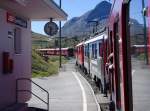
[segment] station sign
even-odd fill
[[[27,28],[27,20],[22,19],[22,18],[15,16],[9,13],[7,13],[7,22],[10,23],[17,25],[24,28]]]
[[[56,23],[54,22],[49,22],[45,24],[44,29],[45,33],[48,35],[52,36],[56,34],[57,34],[58,31],[58,27]]]

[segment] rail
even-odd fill
[[[32,79],[24,78],[20,78],[16,80],[16,103],[18,103],[18,96],[19,92],[29,92],[30,93],[40,100],[47,105],[47,111],[49,111],[49,92],[36,83],[31,80]],[[47,95],[47,101],[44,100],[40,97],[34,93],[30,90],[25,90],[19,89],[18,85],[19,83],[19,81],[30,81],[28,82],[32,83],[37,86],[44,91]]]

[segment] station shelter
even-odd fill
[[[23,103],[27,102],[31,97],[31,93],[22,94],[18,97],[16,89],[17,85],[16,84],[17,79],[22,78],[31,79],[31,63],[32,59],[31,52],[31,22],[32,20],[41,21],[48,21],[51,17],[55,20],[66,20],[67,18],[67,14],[61,9],[59,7],[53,0],[0,0],[0,110],[2,110],[6,108],[11,105],[16,104],[16,101],[20,101]],[[19,86],[20,87],[27,90],[31,90],[31,83],[29,82],[21,82],[20,81]],[[15,100],[17,96],[19,100]]]

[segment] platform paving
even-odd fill
[[[97,101],[93,91],[91,87],[86,80],[80,73],[75,70],[74,65],[74,61],[70,61],[68,64],[64,65],[63,66],[58,74],[54,76],[41,78],[36,78],[32,80],[37,83],[48,91],[50,95],[49,102],[50,100],[49,108],[50,106],[50,111],[100,111],[100,108]],[[32,99],[28,102],[30,107],[37,107],[41,108],[46,109],[46,105],[33,96],[32,95]],[[46,96],[45,92],[44,92],[33,85],[32,87],[32,91],[38,95],[46,100]]]

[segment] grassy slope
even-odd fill
[[[44,61],[45,60],[34,51],[32,51],[32,77],[40,77],[49,76],[53,74],[56,74],[58,71],[58,66],[57,61],[52,61],[51,63],[50,59],[48,62]]]
[[[41,41],[39,40],[44,41],[48,41],[50,38],[48,36],[44,35],[38,33],[32,32],[32,41],[37,41],[35,40]]]
[[[51,39],[47,36],[32,32],[32,77],[42,77],[49,76],[53,74],[57,74],[59,69],[59,57],[50,57],[48,60],[48,62],[45,61],[44,58],[37,54],[34,50],[34,49],[41,48],[45,48],[45,46],[52,47],[54,47],[55,40],[54,39],[50,40]],[[65,47],[72,46],[76,43],[74,43],[74,39],[72,40],[73,39],[69,39],[65,38],[67,39],[62,40],[62,47]],[[66,63],[67,61],[67,59],[63,57],[62,58],[62,63]],[[42,42],[42,46],[41,44],[41,40],[42,41],[48,41],[48,43],[44,42]]]
[[[47,62],[33,50],[32,51],[32,77],[45,77],[49,76],[53,74],[57,74],[59,69],[59,57],[50,57]],[[63,57],[62,58],[62,63],[66,63],[67,61],[67,59]]]

